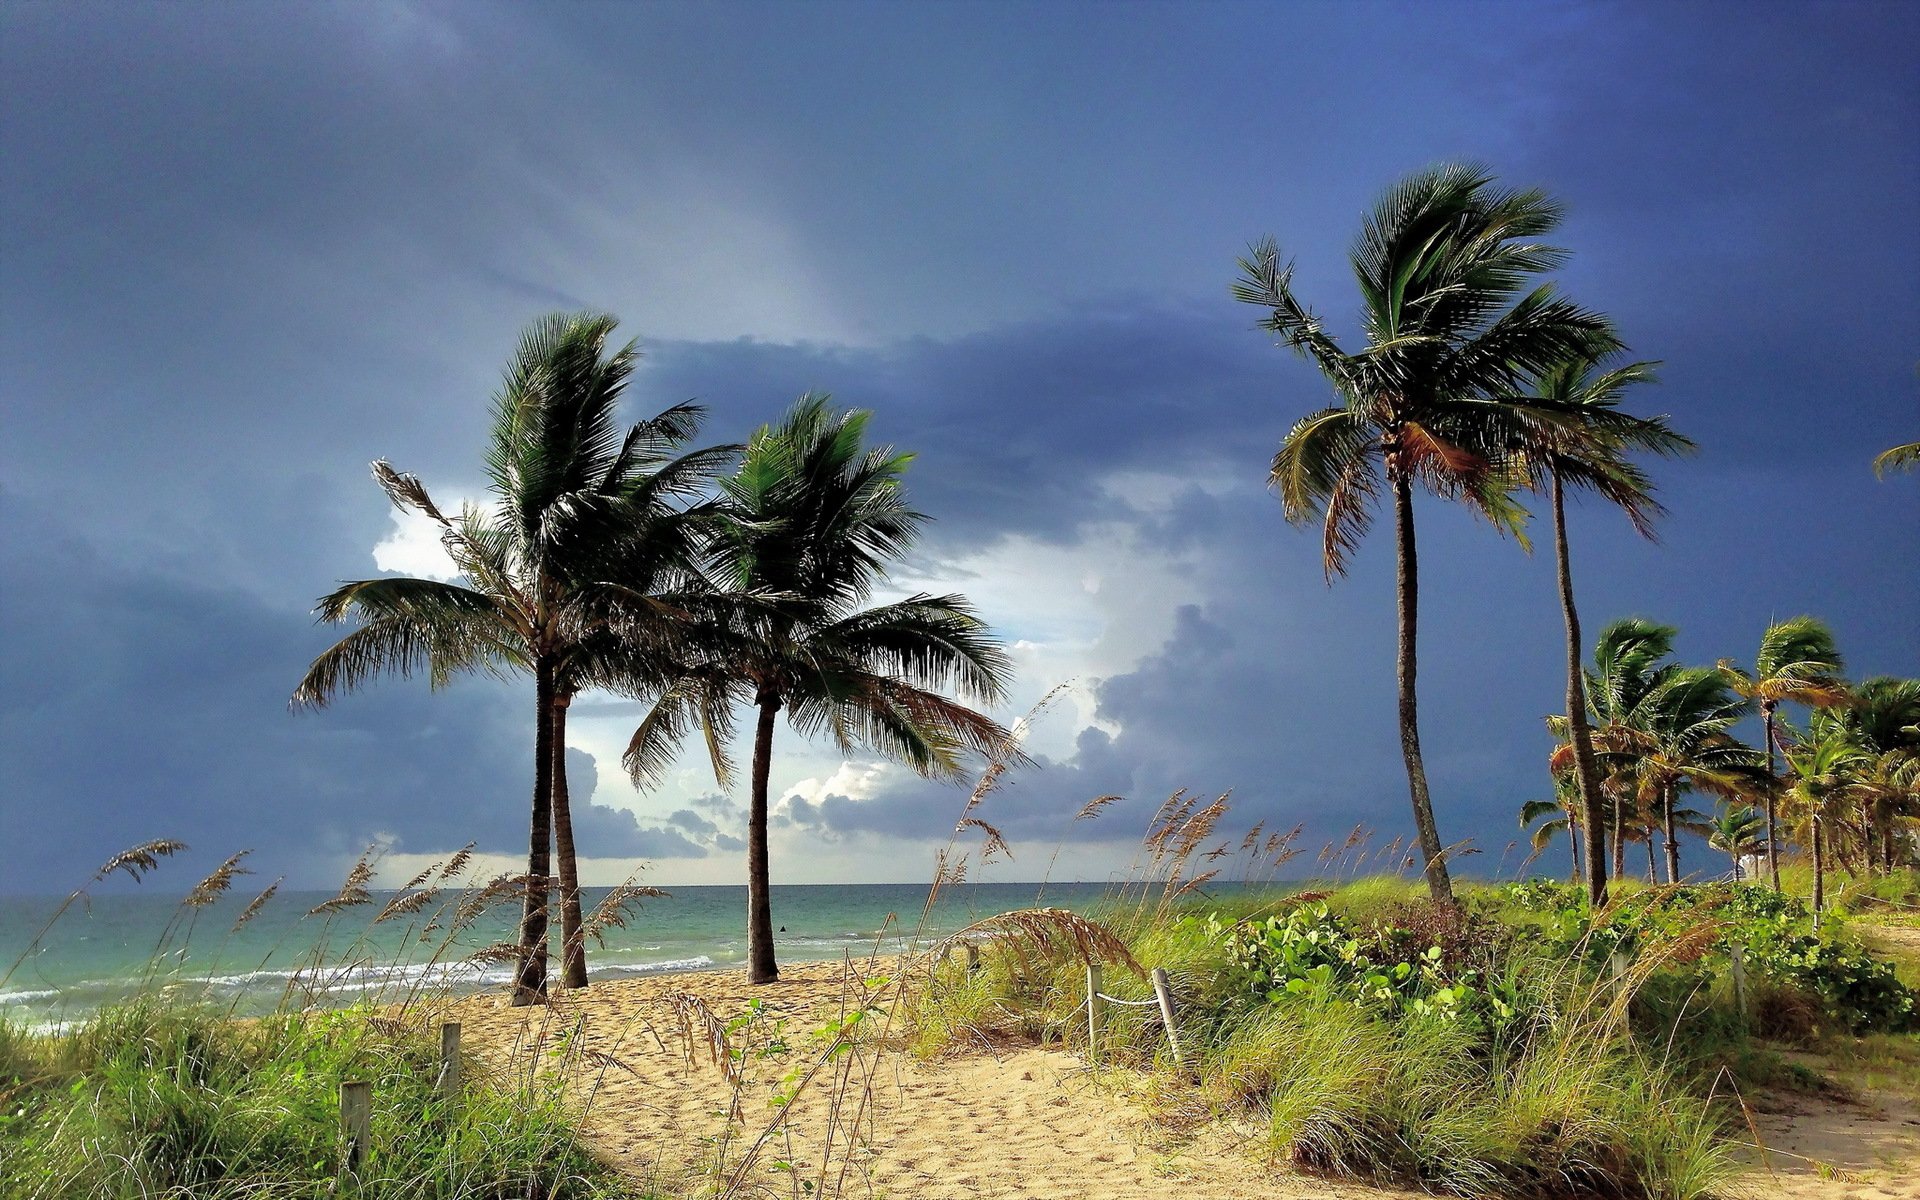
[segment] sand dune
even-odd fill
[[[589,1129],[601,1153],[639,1177],[673,1185],[731,1177],[744,1193],[773,1196],[816,1194],[935,1200],[1029,1197],[1118,1200],[1179,1195],[1185,1200],[1235,1200],[1257,1197],[1384,1200],[1408,1194],[1300,1176],[1264,1159],[1254,1141],[1210,1122],[1194,1133],[1179,1133],[1148,1119],[1128,1091],[1145,1081],[1111,1070],[1096,1083],[1075,1055],[1030,1048],[923,1063],[876,1043],[824,1065],[808,1032],[859,1004],[842,963],[791,966],[777,985],[748,989],[741,972],[716,972],[598,983],[582,996],[561,994],[549,1008],[514,1009],[493,997],[468,998],[451,1007],[473,1047],[498,1067],[537,1047],[547,1061],[568,1061],[577,1098],[591,1094]],[[1884,1200],[1920,1196],[1920,1183],[1899,1164],[1920,1161],[1911,1109],[1836,1106],[1761,1117],[1760,1134],[1777,1152],[1743,1181],[1748,1194],[1820,1200]],[[690,1059],[673,998],[694,996],[722,1022],[742,1019],[757,998],[760,1015],[731,1038],[752,1048],[738,1082],[730,1082],[701,1047]],[[792,1087],[791,1073],[819,1069],[783,1115],[770,1099]],[[678,1005],[706,1037],[700,1006],[684,999]],[[787,1049],[761,1054],[776,1033]]]

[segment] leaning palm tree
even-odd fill
[[[427,673],[436,689],[461,673],[532,674],[535,679],[534,781],[515,1005],[545,997],[554,825],[560,824],[563,926],[569,975],[586,982],[570,816],[564,800],[555,808],[555,771],[564,771],[564,742],[555,738],[560,693],[600,671],[581,662],[582,646],[612,630],[638,651],[676,642],[685,623],[676,607],[654,594],[694,578],[695,519],[684,510],[731,452],[727,447],[678,454],[697,429],[701,409],[683,404],[623,430],[614,415],[638,354],[633,343],[607,353],[612,316],[557,314],[528,328],[494,399],[494,423],[485,463],[496,502],[490,511],[471,504],[449,517],[418,478],[376,461],[375,478],[396,506],[434,521],[462,582],[389,577],[349,582],[321,600],[316,612],[325,623],[356,619],[361,625],[314,661],[294,694],[294,704],[319,706],[381,674]]]
[[[1525,514],[1511,499],[1500,463],[1520,424],[1512,398],[1522,381],[1576,355],[1598,355],[1618,346],[1608,322],[1529,282],[1564,261],[1564,251],[1534,241],[1558,226],[1562,209],[1542,192],[1501,190],[1481,168],[1450,165],[1419,172],[1388,190],[1367,218],[1349,256],[1361,294],[1367,346],[1359,353],[1346,353],[1292,290],[1291,273],[1271,238],[1254,245],[1232,294],[1269,312],[1261,327],[1312,361],[1330,383],[1340,403],[1304,417],[1290,430],[1273,461],[1269,477],[1291,522],[1322,522],[1324,566],[1329,580],[1342,573],[1386,492],[1393,511],[1397,560],[1398,718],[1410,798],[1430,890],[1437,899],[1452,900],[1443,846],[1434,816],[1419,738],[1417,710],[1417,558],[1411,493],[1416,485],[1444,499],[1463,499],[1498,527],[1518,534]]]
[[[1536,402],[1528,405],[1522,452],[1516,462],[1533,490],[1547,492],[1552,510],[1557,572],[1567,647],[1567,727],[1575,764],[1575,777],[1588,831],[1604,830],[1607,804],[1593,745],[1581,665],[1581,630],[1572,585],[1565,520],[1565,492],[1570,488],[1589,490],[1621,509],[1641,535],[1654,539],[1653,522],[1664,510],[1652,497],[1652,481],[1629,457],[1637,451],[1672,456],[1694,450],[1694,443],[1670,429],[1665,417],[1639,418],[1619,412],[1618,404],[1629,386],[1655,381],[1656,362],[1635,362],[1603,370],[1595,359],[1583,356],[1556,365],[1535,381]],[[1606,847],[1598,836],[1588,836],[1584,850],[1589,905],[1600,908],[1607,900]]]
[[[1759,854],[1764,845],[1764,816],[1751,806],[1737,805],[1723,808],[1713,820],[1708,837],[1709,846],[1728,854],[1732,863],[1734,880],[1738,881],[1744,878],[1743,859]]]
[[[1793,701],[1817,709],[1845,704],[1849,695],[1841,675],[1843,664],[1830,629],[1822,622],[1808,615],[1776,622],[1765,631],[1752,672],[1723,659],[1719,665],[1737,692],[1757,705],[1763,720],[1767,774],[1778,779],[1775,754],[1778,747],[1777,710],[1782,702]],[[1768,790],[1766,803],[1768,868],[1773,888],[1780,891],[1778,852],[1778,815],[1774,789]]]
[[[1582,837],[1593,838],[1583,827],[1577,787],[1563,774],[1554,777],[1555,799],[1524,801],[1519,812],[1519,825],[1528,832],[1532,856],[1529,861],[1545,852],[1556,837],[1564,834],[1568,837],[1571,854],[1571,882],[1578,884],[1582,879]]]
[[[726,750],[736,704],[755,710],[748,827],[749,981],[758,984],[776,980],[767,831],[773,737],[780,712],[802,737],[825,733],[843,753],[877,752],[931,778],[956,778],[966,752],[1006,755],[1011,745],[1008,730],[945,692],[990,705],[1003,699],[1011,661],[963,596],[915,595],[893,603],[868,604],[890,564],[910,549],[925,518],[908,506],[901,478],[912,456],[864,444],[870,413],[831,408],[827,396],[804,396],[778,424],[763,426],[751,439],[737,473],[722,481],[726,517],[712,549],[715,579],[741,601],[731,618],[710,633],[704,653],[685,664],[637,729],[623,760],[638,783],[656,779],[671,763],[683,738],[697,727],[704,732],[717,781],[729,787],[733,770]]]

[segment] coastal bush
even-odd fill
[[[0,1033],[12,1078],[0,1119],[0,1195],[45,1200],[192,1195],[197,1198],[314,1196],[332,1187],[338,1165],[338,1085],[347,1078],[372,1080],[371,1144],[358,1194],[446,1200],[503,1200],[507,1197],[608,1200],[636,1193],[577,1145],[577,1123],[555,1085],[474,1077],[452,1103],[433,1090],[438,1051],[424,1028],[361,1009],[279,1015],[248,1022],[227,1021],[220,1013],[150,995],[99,1012],[65,1038]]]

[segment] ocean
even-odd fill
[[[268,1012],[290,997],[298,1003],[339,1004],[362,998],[399,999],[413,989],[475,991],[502,986],[512,977],[510,964],[467,962],[477,950],[515,938],[519,905],[512,901],[496,905],[446,944],[452,911],[432,904],[418,913],[373,923],[392,893],[376,893],[372,903],[329,914],[308,915],[333,893],[280,892],[237,932],[232,927],[255,893],[239,887],[209,906],[187,909],[177,896],[118,893],[76,903],[34,944],[62,898],[0,896],[0,973],[26,954],[0,989],[0,1019],[30,1029],[58,1029],[146,987],[163,986],[196,996],[243,1016]],[[1112,890],[1105,884],[971,883],[948,887],[921,929],[927,886],[875,884],[773,886],[777,954],[784,963],[894,952],[939,938],[987,916],[1043,903],[1087,912]],[[670,897],[644,900],[625,926],[605,930],[605,946],[587,943],[591,977],[608,979],[737,966],[745,961],[745,886],[696,886],[670,889]],[[610,889],[583,889],[583,907],[590,911]],[[559,963],[557,927],[551,963]]]

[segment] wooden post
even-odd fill
[[[1097,1068],[1098,1020],[1099,995],[1102,984],[1102,967],[1096,962],[1089,961],[1087,968],[1088,1051],[1089,1065]]]
[[[1617,950],[1611,954],[1609,961],[1611,981],[1617,998],[1625,991],[1625,979],[1631,960],[1630,956],[1626,952]]]
[[[1748,1018],[1748,1003],[1744,962],[1744,947],[1738,944],[1730,946],[1730,973],[1736,1007],[1741,1019],[1744,1032]]]
[[[441,1025],[440,1038],[439,1072],[436,1082],[436,1091],[442,1100],[451,1101],[459,1096],[461,1089],[461,1068],[460,1055],[461,1025],[456,1022],[446,1022]]]
[[[357,1179],[366,1157],[370,1139],[371,1097],[371,1083],[366,1081],[342,1081],[339,1091],[339,1107],[342,1136],[344,1146],[342,1175]]]
[[[1165,1030],[1176,1066],[1181,1065],[1182,1057],[1178,1037],[1173,1000],[1167,974],[1164,968],[1156,967],[1151,972],[1152,983],[1158,1000]]]
[[[980,951],[978,945],[971,941],[965,943],[966,969],[969,976],[980,968]]]

